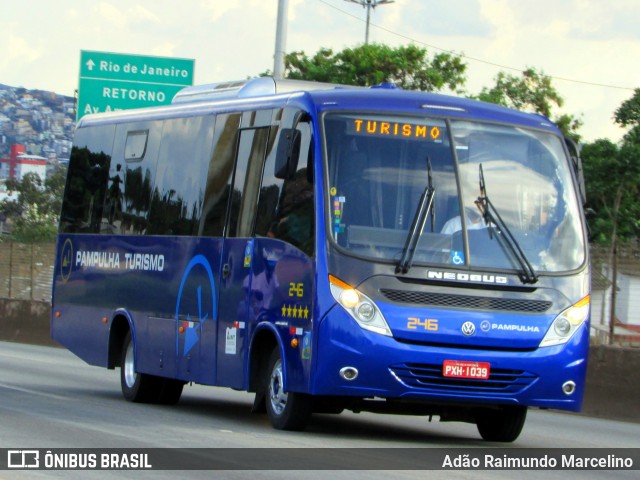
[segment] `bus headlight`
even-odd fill
[[[379,309],[372,300],[361,292],[335,277],[329,274],[330,287],[332,294],[337,302],[343,307],[358,324],[362,328],[377,333],[388,336],[392,336],[391,331],[384,317]]]
[[[590,301],[590,296],[586,296],[581,300],[558,315],[552,324],[547,333],[541,342],[540,347],[559,345],[568,342],[575,332],[587,319],[589,315]]]

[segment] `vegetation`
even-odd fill
[[[495,85],[490,88],[485,87],[477,97],[479,100],[502,105],[524,111],[539,113],[549,118],[556,123],[565,135],[577,142],[581,139],[577,131],[582,125],[582,121],[568,114],[554,116],[554,107],[562,107],[565,102],[552,84],[552,79],[542,72],[538,72],[533,68],[527,68],[519,77],[501,72],[495,77]]]
[[[287,78],[363,86],[377,85],[383,82],[391,82],[404,89],[428,91],[438,91],[446,87],[452,91],[460,91],[466,80],[466,66],[460,57],[447,53],[436,54],[430,61],[426,49],[411,45],[394,48],[379,44],[369,44],[351,48],[347,48],[340,52],[335,53],[330,49],[321,49],[310,58],[303,52],[292,52],[285,56],[285,73]]]
[[[12,223],[11,239],[26,243],[54,240],[57,232],[58,222],[66,176],[66,168],[58,167],[48,175],[46,181],[42,180],[40,176],[34,173],[28,173],[19,181],[9,179],[6,183],[7,190],[18,192],[18,199],[14,201],[6,200],[0,203],[0,213]]]
[[[622,104],[615,113],[615,122],[621,126],[630,128],[618,146],[607,139],[600,139],[584,146],[582,154],[587,191],[587,206],[595,212],[591,219],[592,240],[597,243],[614,245],[618,241],[625,242],[637,238],[640,232],[640,199],[638,187],[640,180],[640,89],[636,89],[633,96]]]

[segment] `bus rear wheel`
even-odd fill
[[[173,405],[177,404],[181,396],[185,382],[178,380],[167,378],[160,378],[162,383],[158,397],[155,402],[162,405]]]
[[[132,333],[128,332],[123,343],[121,362],[121,387],[124,398],[129,401],[139,403],[148,403],[153,402],[157,399],[162,387],[161,378],[146,374],[138,373],[135,368],[135,363],[134,346],[131,334]]]
[[[520,406],[508,406],[497,409],[482,409],[477,412],[476,416],[477,428],[482,438],[487,441],[502,442],[512,442],[516,440],[522,431],[526,418],[528,408]]]
[[[311,404],[311,398],[307,395],[296,392],[286,392],[284,389],[284,378],[283,363],[280,354],[279,349],[276,347],[271,354],[269,359],[266,378],[266,406],[267,414],[273,427],[282,430],[303,430],[306,426],[312,413]]]

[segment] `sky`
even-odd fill
[[[617,142],[625,132],[613,123],[614,112],[640,85],[640,0],[420,0],[397,0],[374,9],[371,14],[370,41],[395,46],[413,44],[426,48],[430,56],[445,51],[461,55],[467,65],[466,91],[473,95],[492,85],[500,70],[515,76],[530,66],[549,75],[566,104],[555,112],[573,114],[585,123],[579,132],[586,143],[602,137]],[[47,90],[71,96],[78,87],[80,50],[195,59],[195,85],[243,79],[274,69],[274,57],[278,0],[11,0],[0,0],[0,83],[16,87]],[[364,43],[367,11],[360,5],[343,0],[289,0],[285,51],[303,51],[310,56],[322,48],[332,48],[335,52]]]

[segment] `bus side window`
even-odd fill
[[[208,162],[211,152],[215,116],[197,116],[193,117],[170,119],[165,120],[162,139],[158,156],[156,177],[152,197],[149,227],[149,234],[172,235],[193,235],[197,233],[201,216]]]
[[[213,151],[209,161],[208,171],[201,218],[198,231],[198,236],[222,237],[226,220],[227,206],[230,194],[238,131],[240,126],[241,114],[234,113],[217,115],[213,143]]]
[[[60,226],[60,233],[99,233],[104,201],[107,188],[109,170],[110,166],[115,129],[113,125],[102,126],[81,128],[77,130],[71,155],[66,182],[65,195],[61,211]]]
[[[275,158],[277,151],[277,141],[279,138],[280,123],[282,119],[283,109],[274,110],[274,116],[269,134],[269,138],[266,155],[265,164],[263,168],[260,191],[257,206],[257,212],[254,232],[256,236],[266,236],[272,223],[274,212],[277,207],[280,194],[282,188],[283,180],[275,177],[274,173],[275,163]]]
[[[225,234],[229,237],[247,237],[252,235],[256,216],[256,206],[262,170],[269,132],[268,128],[241,129],[238,148],[232,200],[229,216],[229,231]]]
[[[301,123],[296,127],[301,133],[300,158],[297,163],[297,169],[292,178],[284,180],[276,177],[275,167],[276,161],[276,147],[272,148],[267,159],[263,175],[263,180],[258,205],[258,221],[256,225],[256,235],[280,239],[297,247],[309,255],[314,255],[314,193],[308,169],[313,167],[310,161],[312,144],[311,139],[311,127],[309,123]]]
[[[144,234],[148,227],[151,198],[154,175],[163,126],[163,120],[157,121],[144,121],[132,123],[125,123],[117,125],[103,215],[101,223],[101,233],[110,234]]]

